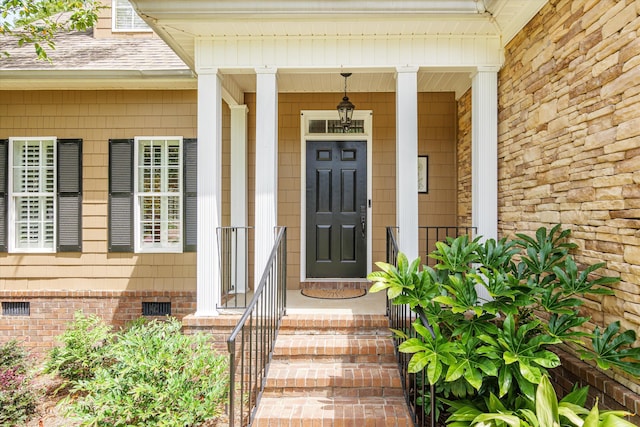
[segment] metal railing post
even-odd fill
[[[251,424],[258,406],[264,387],[275,344],[282,318],[285,312],[286,296],[286,229],[283,227],[278,229],[274,245],[266,266],[252,298],[227,340],[230,357],[229,406],[229,427],[236,427],[236,419],[239,415],[240,427]],[[240,354],[236,353],[237,339],[240,339]],[[237,376],[240,382],[239,388],[236,384]]]

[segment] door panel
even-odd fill
[[[332,141],[330,142],[307,142],[306,205],[307,254],[306,264],[307,278],[361,278],[366,276],[366,175],[366,141]]]

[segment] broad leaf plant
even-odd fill
[[[370,292],[386,291],[393,304],[407,304],[418,316],[410,335],[404,331],[394,331],[407,339],[399,347],[400,352],[412,354],[408,368],[410,374],[426,370],[426,380],[436,388],[439,397],[449,408],[451,426],[573,426],[626,425],[619,412],[599,414],[596,406],[589,412],[569,398],[572,414],[556,416],[557,408],[550,415],[541,409],[537,412],[536,405],[551,404],[556,395],[550,396],[546,370],[560,366],[561,360],[552,350],[554,345],[571,343],[579,345],[581,358],[594,361],[602,369],[615,368],[635,376],[640,376],[640,348],[633,348],[637,335],[631,330],[621,332],[619,321],[602,330],[598,327],[590,334],[585,327],[590,318],[579,315],[583,298],[595,295],[611,295],[618,278],[602,276],[595,272],[605,265],[600,263],[580,269],[569,252],[577,246],[568,240],[570,232],[557,225],[551,229],[541,228],[532,236],[517,233],[515,239],[488,240],[482,243],[480,237],[470,240],[467,236],[436,243],[436,250],[428,256],[438,261],[434,267],[420,266],[420,258],[410,262],[402,252],[398,255],[397,264],[375,263],[380,269],[367,276],[373,283]],[[600,424],[603,417],[613,424]],[[487,293],[491,298],[481,299]]]

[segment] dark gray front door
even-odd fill
[[[346,141],[314,142],[308,141],[306,155],[306,266],[307,278],[363,278],[366,274],[367,241],[366,237],[367,203],[366,196],[367,168],[366,141]]]

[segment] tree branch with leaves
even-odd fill
[[[14,36],[18,46],[33,45],[38,60],[50,60],[47,51],[55,49],[55,35],[62,32],[83,31],[93,27],[97,21],[99,10],[104,7],[99,0],[0,0],[0,36]],[[2,52],[4,56],[8,56],[8,52]]]

